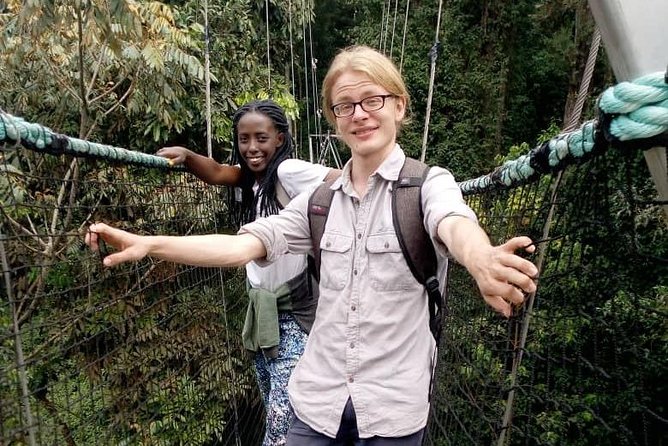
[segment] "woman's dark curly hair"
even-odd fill
[[[293,156],[293,139],[289,130],[289,123],[283,109],[272,100],[256,100],[241,106],[236,112],[233,118],[233,143],[232,164],[237,164],[241,166],[242,177],[240,187],[242,192],[241,201],[236,201],[236,193],[230,193],[229,207],[233,221],[238,226],[255,220],[258,198],[260,202],[260,215],[270,215],[278,213],[281,207],[276,197],[276,184],[278,180],[277,169],[281,162]],[[271,119],[277,131],[284,135],[283,142],[277,149],[273,157],[269,162],[256,194],[253,193],[253,186],[256,180],[255,174],[251,171],[241,156],[238,141],[238,124],[241,118],[247,114],[252,112],[262,114]]]

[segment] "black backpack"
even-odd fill
[[[423,225],[423,213],[421,205],[421,187],[427,176],[430,166],[410,158],[406,158],[398,179],[394,184],[392,190],[392,213],[395,232],[405,259],[416,280],[425,286],[428,294],[430,319],[429,319],[430,329],[438,346],[440,338],[445,301],[439,290],[439,282],[437,276],[437,260],[433,245]],[[313,274],[319,279],[321,258],[320,245],[334,193],[330,187],[334,180],[319,185],[309,199],[308,214],[313,250]]]

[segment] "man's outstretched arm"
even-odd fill
[[[524,292],[530,293],[536,290],[535,278],[539,272],[533,263],[515,254],[517,250],[523,249],[531,253],[536,249],[529,237],[515,237],[498,246],[492,246],[488,237],[476,222],[465,217],[451,216],[443,219],[438,226],[438,235],[455,259],[465,267],[476,281],[484,300],[497,311],[508,317],[511,313],[511,306],[523,303],[524,299]]]
[[[244,265],[253,260],[262,258],[266,256],[266,249],[262,242],[253,234],[229,235],[216,234],[189,236],[141,236],[109,226],[103,223],[96,223],[89,227],[85,237],[86,244],[94,251],[98,251],[100,239],[113,247],[118,251],[103,258],[103,265],[110,267],[126,262],[137,261],[147,256],[153,257],[173,262],[197,266],[214,267],[228,267]]]

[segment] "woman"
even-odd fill
[[[158,155],[168,158],[175,164],[184,164],[188,170],[207,183],[239,187],[241,195],[230,193],[230,209],[234,222],[240,226],[257,218],[275,214],[285,205],[278,200],[283,190],[290,199],[316,183],[340,174],[338,170],[292,158],[293,143],[287,118],[280,106],[268,99],[248,103],[239,108],[233,118],[233,161],[238,167],[219,163],[182,147],[166,147],[158,151]],[[263,446],[284,445],[291,418],[287,387],[291,373],[302,354],[315,313],[317,302],[307,267],[307,257],[301,254],[286,254],[281,260],[263,268],[254,262],[246,264],[249,293],[249,305],[242,337],[245,348],[254,352],[257,377],[266,410],[266,430]]]

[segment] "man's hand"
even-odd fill
[[[485,246],[477,249],[468,263],[467,268],[476,281],[484,300],[497,311],[507,317],[511,316],[511,305],[521,305],[524,301],[524,292],[531,293],[536,291],[535,279],[538,273],[536,266],[532,263],[516,254],[517,250],[523,249],[530,253],[534,252],[535,248],[530,238],[522,236],[513,238],[498,246]]]
[[[249,233],[238,235],[214,234],[184,236],[138,235],[114,228],[102,223],[97,223],[90,226],[85,237],[85,243],[94,251],[100,251],[100,239],[119,251],[106,256],[103,260],[104,265],[110,267],[115,266],[121,263],[140,260],[146,256],[171,262],[195,266],[212,267],[232,267],[244,265],[250,261],[266,257],[267,253],[264,245],[259,238]]]
[[[121,263],[132,261],[137,261],[145,257],[148,252],[148,246],[144,241],[144,237],[111,227],[103,223],[95,223],[90,226],[85,236],[85,243],[95,252],[99,252],[99,240],[101,240],[117,249],[118,251],[103,258],[103,264],[108,267],[116,266]]]

